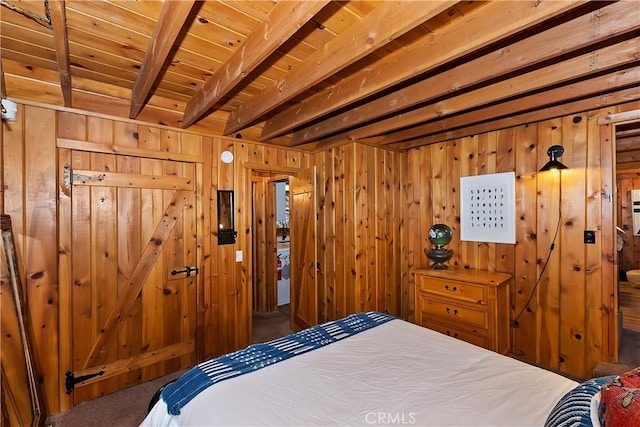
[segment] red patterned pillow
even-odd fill
[[[640,367],[639,367],[621,375],[601,387],[600,422],[603,427],[615,427],[619,426],[632,427],[640,427]]]

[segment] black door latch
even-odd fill
[[[170,272],[171,275],[174,276],[178,274],[185,273],[186,273],[186,277],[190,277],[192,272],[196,275],[198,274],[199,269],[196,267],[186,266],[185,268],[181,270],[177,270],[175,269]]]

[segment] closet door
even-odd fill
[[[196,239],[195,168],[193,163],[85,152],[73,149],[68,157],[70,164],[65,165],[64,178],[70,208],[59,224],[71,238],[69,283],[61,283],[66,289],[71,309],[69,343],[72,361],[67,374],[66,391],[72,393],[75,403],[124,388],[192,365],[196,360]]]
[[[317,324],[318,304],[318,276],[321,272],[317,259],[316,234],[316,180],[315,167],[301,170],[296,176],[290,178],[290,210],[291,280],[291,288],[293,293],[291,297],[291,330],[300,330]]]

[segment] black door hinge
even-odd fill
[[[76,384],[77,384],[95,377],[103,375],[105,371],[99,371],[99,372],[87,375],[76,377],[73,372],[67,371],[65,375],[65,388],[66,394],[70,394],[74,389]]]

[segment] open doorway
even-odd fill
[[[289,198],[288,188],[289,176],[274,172],[252,171],[252,178],[252,283],[253,301],[252,324],[253,342],[263,342],[286,335],[292,332],[290,328],[291,268],[290,244],[291,240]]]
[[[291,273],[290,240],[290,221],[289,212],[290,208],[289,199],[289,179],[275,182],[276,187],[275,192],[276,214],[276,274],[277,278],[276,295],[277,307],[279,311],[289,316],[290,312],[290,306],[291,284],[290,285]]]
[[[640,120],[629,120],[615,124],[616,171],[615,175],[616,185],[616,231],[619,273],[618,278],[619,335],[618,360],[620,364],[632,366],[640,366],[640,174]]]

